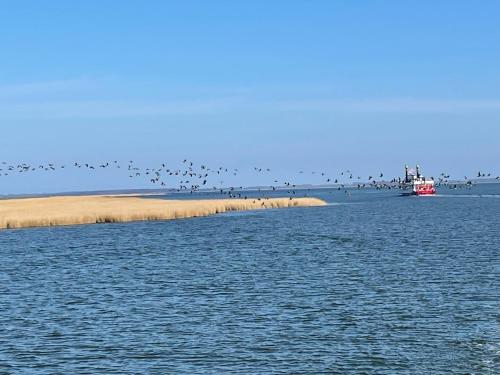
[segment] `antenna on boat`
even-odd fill
[[[419,165],[416,165],[416,170],[417,178],[420,178],[420,170]]]
[[[405,164],[405,182],[408,182],[409,181],[408,174],[408,165]]]

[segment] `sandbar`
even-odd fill
[[[224,212],[273,208],[304,207],[325,205],[325,201],[315,198],[303,198],[219,199],[191,200],[177,200],[123,196],[66,196],[14,199],[0,199],[0,229],[5,229],[103,223],[163,220],[208,216]]]

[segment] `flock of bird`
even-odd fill
[[[212,168],[204,164],[197,164],[187,159],[183,159],[180,167],[171,167],[166,162],[154,168],[141,168],[132,160],[123,163],[116,160],[95,164],[84,162],[77,162],[67,165],[63,165],[52,163],[33,165],[22,163],[10,164],[4,161],[0,163],[0,177],[7,177],[12,174],[41,172],[48,173],[72,168],[90,171],[112,169],[124,170],[129,179],[141,179],[160,189],[170,189],[179,192],[184,191],[192,193],[198,191],[216,191],[227,195],[232,198],[247,198],[242,194],[243,186],[223,186],[224,178],[238,176],[240,172],[238,169],[220,166]],[[323,185],[331,185],[339,190],[343,190],[347,193],[346,187],[385,189],[395,189],[401,187],[401,178],[386,179],[383,172],[369,176],[365,179],[349,170],[340,171],[337,176],[331,176],[326,172],[307,171],[300,170],[294,178],[302,180],[307,179],[306,175]],[[494,178],[500,181],[500,176],[493,177],[490,172],[479,171],[473,178],[464,175],[462,182],[451,181],[449,173],[441,173],[436,180],[437,186],[447,186],[451,188],[469,187],[473,185],[475,180],[485,178]],[[292,197],[297,194],[298,184],[288,181],[281,181],[271,178],[271,169],[263,167],[254,167],[252,172],[258,174],[266,174],[266,179],[273,182],[265,188],[273,191],[284,190]]]

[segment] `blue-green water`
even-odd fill
[[[499,374],[500,368],[500,185],[486,185],[467,190],[442,190],[437,197],[399,197],[396,191],[353,191],[350,196],[333,189],[308,192],[333,203],[324,207],[257,211],[164,222],[115,224],[0,231],[0,373],[103,373],[215,373],[253,374],[257,373],[450,374]]]

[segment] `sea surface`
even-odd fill
[[[216,216],[172,221],[93,225],[0,231],[0,373],[11,374],[280,374],[500,374],[500,184],[487,184],[467,189],[441,189],[435,197],[401,197],[396,190],[321,190],[297,191],[297,195],[316,196],[329,202],[328,206],[229,213]]]

